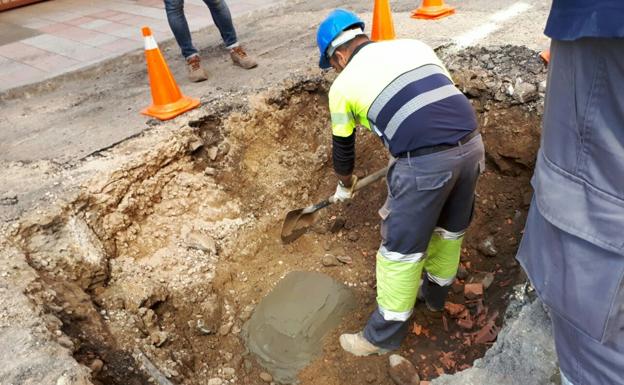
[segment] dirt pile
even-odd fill
[[[247,108],[217,110],[177,132],[114,171],[103,173],[84,185],[74,202],[48,213],[35,213],[14,231],[13,242],[39,276],[27,290],[29,297],[50,319],[45,328],[83,364],[91,368],[93,384],[146,384],[150,377],[141,367],[142,354],[171,382],[188,385],[219,384],[225,381],[242,384],[255,384],[270,378],[246,351],[239,333],[258,302],[284,277],[293,271],[322,271],[353,291],[357,307],[324,341],[322,356],[304,369],[299,378],[302,384],[389,383],[385,357],[354,358],[341,351],[337,341],[338,333],[359,330],[374,307],[374,260],[380,239],[376,207],[381,207],[387,191],[383,183],[374,184],[350,203],[327,208],[311,231],[290,245],[281,244],[279,234],[284,212],[325,198],[332,194],[335,184],[330,162],[330,135],[327,106],[327,79],[319,75],[297,79],[282,90],[251,98]],[[543,71],[528,77],[519,73],[521,64],[500,63],[489,69],[488,53],[495,64],[499,58],[533,67],[533,52],[508,47],[491,51],[472,50],[445,56],[461,89],[467,90],[477,109],[487,152],[488,168],[479,182],[474,224],[468,232],[459,276],[449,300],[465,307],[462,316],[432,315],[417,305],[412,332],[399,353],[414,363],[422,380],[466,368],[486,351],[492,338],[476,338],[487,324],[492,331],[500,327],[511,287],[523,279],[513,257],[519,240],[531,193],[529,183],[539,136],[540,98],[522,101],[505,90],[508,85],[541,82]],[[358,130],[356,172],[361,177],[387,164],[387,153],[374,135]],[[465,288],[477,285],[484,290],[471,299],[464,296]],[[512,75],[505,81],[505,65]]]

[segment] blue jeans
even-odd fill
[[[169,25],[180,48],[183,56],[187,58],[198,53],[197,49],[193,45],[189,27],[184,12],[184,0],[164,0],[165,8]],[[219,30],[222,38],[226,47],[234,46],[237,42],[237,38],[228,6],[223,0],[203,0],[208,7],[210,11],[215,24]]]

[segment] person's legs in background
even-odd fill
[[[180,48],[182,54],[186,60],[189,78],[192,82],[199,82],[207,79],[207,74],[201,65],[200,58],[197,49],[193,46],[192,39],[187,21],[184,12],[184,0],[164,0],[165,8],[169,25]]]
[[[224,0],[203,0],[210,10],[212,17],[220,33],[226,48],[230,50],[230,55],[233,62],[240,67],[247,69],[253,68],[257,66],[257,62],[248,55],[238,42],[236,32],[234,28],[230,11]]]

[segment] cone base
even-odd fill
[[[200,105],[200,99],[188,97],[183,95],[178,101],[164,105],[152,105],[142,110],[141,113],[148,116],[154,117],[160,120],[169,120]]]
[[[426,19],[433,20],[438,19],[449,16],[455,13],[455,9],[447,5],[442,5],[444,6],[421,7],[413,11],[410,18],[421,19]]]

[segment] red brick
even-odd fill
[[[464,294],[466,298],[471,299],[475,299],[482,296],[483,294],[483,284],[481,283],[469,283],[464,286]]]

